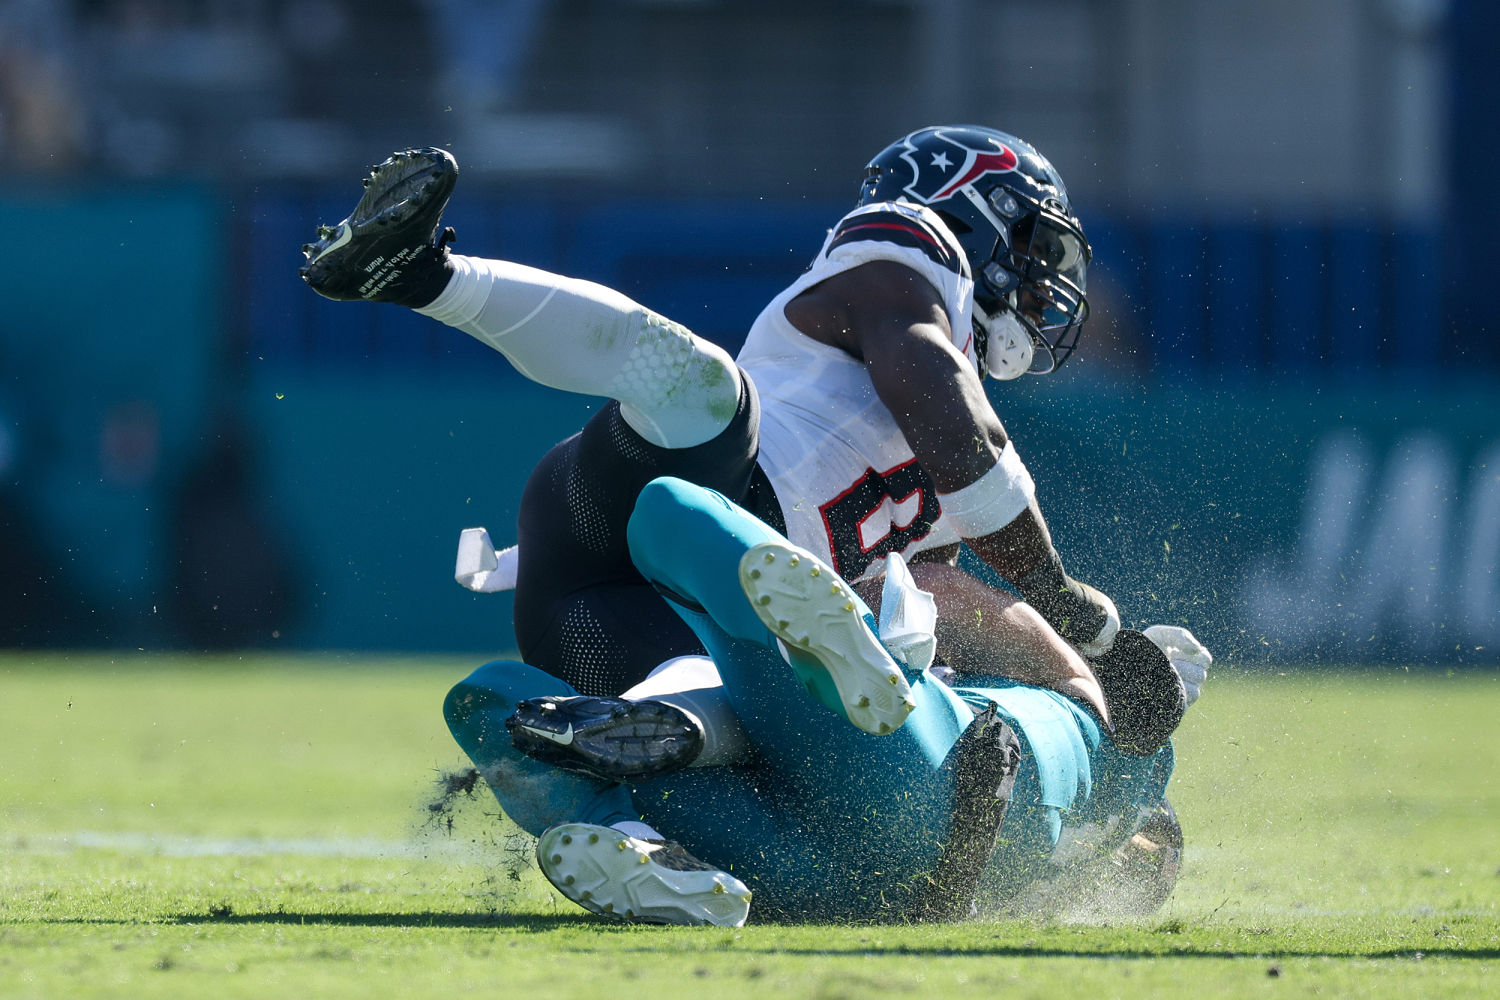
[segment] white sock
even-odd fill
[[[626,691],[621,697],[635,701],[650,699],[672,705],[695,721],[704,735],[704,747],[691,766],[719,766],[742,762],[749,758],[750,743],[726,694],[716,666],[708,656],[692,655],[674,658],[658,666],[643,681]]]
[[[664,839],[661,834],[644,822],[638,821],[621,821],[611,824],[611,828],[637,839],[648,840],[660,840]]]
[[[738,369],[726,351],[607,287],[506,261],[450,255],[455,273],[441,294],[418,312],[462,330],[502,353],[525,376],[549,387],[619,400],[623,419],[646,440],[661,447],[683,448],[707,442],[729,425],[738,407],[741,388]]]

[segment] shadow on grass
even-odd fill
[[[166,917],[162,922],[177,925],[271,925],[418,928],[426,927],[449,928],[502,928],[522,931],[539,932],[593,923],[601,929],[608,929],[617,925],[583,915],[567,914],[440,912],[402,913],[344,913],[284,911],[261,913],[190,913]]]
[[[959,946],[936,942],[929,946],[907,943],[885,947],[811,948],[788,947],[785,939],[771,935],[760,948],[753,938],[736,938],[733,949],[741,953],[772,952],[778,955],[820,958],[909,956],[919,958],[993,957],[1002,958],[1245,959],[1288,959],[1311,958],[1421,961],[1435,959],[1495,961],[1500,958],[1500,949],[1487,940],[1474,947],[1336,949],[1299,946],[1196,949],[1189,947],[1145,948],[1124,944],[1113,947],[1105,943],[1091,947],[1060,943],[1056,946],[1000,943]],[[431,912],[421,913],[391,913],[272,912],[268,913],[180,914],[163,921],[174,925],[305,926],[490,929],[535,933],[563,930],[588,930],[606,938],[648,930],[669,934],[692,929],[620,922],[580,913],[542,914]],[[609,951],[655,953],[654,947],[610,947]],[[751,926],[773,926],[778,929],[814,926],[787,921]]]
[[[773,948],[777,955],[815,957],[907,956],[925,958],[987,957],[1010,958],[1050,958],[1201,959],[1330,959],[1413,960],[1444,959],[1493,960],[1500,957],[1500,948],[1490,947],[1422,949],[1374,949],[1370,950],[1299,948],[1185,950],[1162,950],[1101,946],[1096,948],[1025,946],[960,947],[938,946],[928,948],[904,946],[870,949],[801,949],[781,947]],[[736,948],[747,952],[757,950],[752,948]]]

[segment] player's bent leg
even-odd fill
[[[778,532],[717,492],[677,477],[663,476],[646,483],[637,496],[625,530],[630,556],[640,573],[675,603],[706,611],[720,627],[734,637],[773,645],[773,641],[738,585],[738,565],[744,553],[757,544],[785,539]]]
[[[884,735],[900,727],[915,706],[910,686],[897,664],[876,637],[873,616],[851,589],[827,566],[810,553],[785,541],[768,541],[752,547],[742,556],[737,573],[746,598],[764,626],[786,646],[789,662],[812,691],[826,701],[822,686],[831,682],[843,712],[854,725],[868,733]]]
[[[627,530],[633,560],[649,581],[690,608],[701,608],[731,636],[774,646],[780,639],[792,665],[812,693],[860,729],[877,735],[898,729],[911,710],[910,684],[874,634],[874,619],[860,598],[829,568],[723,496],[681,480],[664,478],[651,481],[640,493]]]
[[[400,151],[371,169],[364,181],[365,190],[349,217],[335,227],[319,226],[318,239],[302,248],[307,261],[298,272],[316,292],[334,300],[364,299],[404,304],[468,333],[506,356],[523,375],[549,387],[617,399],[627,422],[650,443],[669,448],[689,447],[711,440],[734,419],[742,378],[728,352],[606,287],[509,262],[448,254],[445,247],[454,234],[440,230],[441,218],[458,178],[457,162],[445,150],[430,148]]]
[[[714,438],[733,419],[741,390],[741,373],[724,349],[607,287],[506,261],[452,255],[453,279],[438,297],[420,312],[473,336],[504,355],[527,378],[556,389],[617,399],[626,422],[646,440],[661,447],[686,448]]]
[[[616,697],[671,657],[702,652],[701,644],[632,563],[627,540],[627,526],[641,488],[662,475],[679,476],[735,497],[744,496],[754,479],[760,409],[753,385],[746,378],[734,418],[718,437],[694,448],[664,449],[645,441],[622,419],[618,402],[604,405],[579,434],[550,450],[530,476],[522,498],[517,525],[520,554],[515,602],[516,633],[524,660],[562,677],[584,694]]]
[[[544,831],[537,845],[537,860],[544,875],[566,898],[596,913],[623,920],[682,925],[742,926],[747,918],[752,895],[742,881],[697,859],[673,841],[637,838],[606,826],[583,823],[565,823]],[[725,822],[733,822],[732,817],[720,817]]]
[[[579,820],[607,825],[638,818],[627,791],[613,782],[572,774],[526,756],[513,746],[505,723],[522,699],[537,694],[563,696],[577,694],[565,683],[528,665],[509,661],[497,661],[481,667],[451,690],[444,703],[444,715],[455,739],[485,779],[506,815],[522,829],[536,836],[559,822]]]

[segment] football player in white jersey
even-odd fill
[[[770,304],[751,329],[738,364],[720,348],[610,289],[508,262],[449,253],[441,218],[459,174],[450,154],[433,148],[400,152],[371,170],[353,213],[305,248],[304,280],[326,298],[387,301],[412,307],[492,345],[535,382],[615,401],[539,463],[526,489],[518,524],[517,639],[523,658],[588,694],[617,695],[666,659],[702,649],[628,561],[623,528],[641,486],[667,474],[719,490],[855,581],[871,575],[890,551],[917,562],[950,563],[961,540],[1016,588],[1058,634],[1060,658],[1109,651],[1120,619],[1110,598],[1068,576],[1042,516],[1031,478],[982,389],[981,378],[1051,372],[1071,355],[1087,313],[1084,285],[1090,250],[1059,175],[1034,148],[1013,136],[978,126],[924,127],[890,145],[867,164],[857,207],[836,224],[808,272]]]

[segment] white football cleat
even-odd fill
[[[609,827],[583,823],[566,823],[546,829],[539,840],[536,852],[540,869],[558,891],[582,907],[604,916],[631,921],[689,926],[704,925],[735,927],[744,926],[753,894],[739,879],[696,859],[675,842],[639,839]]]
[[[878,639],[860,609],[852,590],[837,574],[809,552],[782,540],[756,544],[740,559],[739,581],[757,616],[788,649],[809,655],[826,671],[835,686],[846,718],[859,729],[881,736],[899,729],[915,706],[910,687],[900,667]]]

